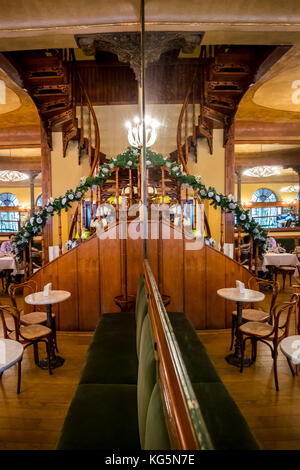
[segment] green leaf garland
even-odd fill
[[[101,165],[98,175],[93,177],[81,178],[80,183],[74,190],[70,189],[66,191],[65,195],[55,198],[50,198],[44,206],[38,210],[33,215],[16,236],[12,246],[15,254],[21,261],[23,252],[27,247],[30,240],[40,233],[46,224],[48,218],[53,216],[56,213],[60,214],[62,210],[68,211],[73,202],[81,200],[86,192],[93,186],[101,186],[111,175],[113,168],[136,169],[139,162],[141,150],[129,146],[123,153]],[[221,209],[232,213],[236,216],[238,225],[253,237],[255,244],[258,246],[260,255],[266,250],[267,231],[261,227],[258,223],[253,220],[249,210],[245,210],[237,203],[232,195],[227,196],[217,192],[215,188],[211,186],[207,188],[201,181],[200,176],[187,175],[183,170],[182,165],[172,161],[169,157],[165,158],[162,154],[147,149],[146,154],[146,162],[147,168],[167,167],[172,175],[179,183],[191,186],[199,195],[202,200],[208,199],[214,208],[220,207]]]

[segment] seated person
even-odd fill
[[[1,245],[0,251],[3,253],[7,254],[11,254],[12,252],[12,243],[15,239],[15,234],[10,234],[9,236],[9,240],[3,242]]]
[[[243,244],[240,246],[241,252],[241,261],[242,263],[247,260],[249,259],[251,247],[250,242],[250,236],[248,235],[246,235],[243,240]]]

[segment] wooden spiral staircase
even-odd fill
[[[213,152],[213,129],[224,128],[224,145],[226,144],[231,126],[240,101],[247,89],[287,51],[288,47],[271,47],[260,46],[253,48],[247,48],[243,46],[202,46],[199,60],[185,98],[179,117],[177,131],[177,149],[171,153],[171,157],[186,166],[189,154],[193,153],[197,162],[197,139],[206,139],[211,155]]]
[[[74,50],[51,50],[49,51],[34,51],[9,53],[9,58],[18,70],[23,80],[24,86],[34,101],[36,105],[48,137],[48,145],[52,148],[51,136],[53,132],[62,132],[63,138],[63,157],[66,157],[68,145],[71,140],[78,140],[78,160],[79,164],[84,153],[88,154],[91,169],[95,162],[101,163],[106,156],[100,152],[100,133],[95,112],[76,66]],[[84,119],[84,110],[87,106],[87,117]],[[77,117],[77,104],[80,108],[79,117]]]

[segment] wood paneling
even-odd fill
[[[220,253],[215,250],[205,246],[207,252],[206,261],[206,272],[207,294],[207,303],[206,328],[225,328],[225,300],[218,296],[217,290],[225,287],[226,278],[225,263],[225,257]]]
[[[106,237],[100,239],[96,237],[84,242],[61,257],[48,264],[33,276],[41,289],[47,282],[52,282],[54,289],[64,289],[71,292],[71,300],[53,308],[58,314],[57,328],[65,330],[93,330],[101,313],[120,312],[113,298],[125,293],[125,276],[122,272],[122,253],[126,242],[127,268],[127,293],[135,295],[139,276],[142,271],[143,251],[143,239],[118,240],[118,226],[115,232],[114,227],[105,233]],[[161,293],[172,298],[167,311],[184,311],[196,329],[225,328],[231,326],[231,313],[235,306],[234,302],[228,302],[217,295],[217,290],[226,287],[234,287],[237,279],[247,284],[251,274],[238,263],[206,245],[200,250],[185,250],[183,240],[174,238],[174,230],[171,229],[171,239],[148,240],[148,252],[149,262],[160,288]]]
[[[100,307],[99,276],[99,248],[98,239],[94,238],[88,243],[80,245],[77,250],[78,261],[78,300],[79,322],[79,330],[83,330],[86,331],[95,329],[98,322],[101,311]]]
[[[184,310],[187,316],[193,324],[199,329],[205,329],[207,323],[206,319],[207,301],[206,293],[207,289],[206,274],[206,250],[204,246],[202,249],[196,252],[188,250],[185,251],[184,276],[185,288],[185,306]]]
[[[114,301],[115,297],[122,294],[121,290],[120,247],[120,240],[118,239],[108,238],[110,234],[110,231],[114,229],[110,229],[107,233],[107,239],[99,239],[99,246],[100,250],[99,254],[100,266],[100,293],[101,313],[119,312],[119,309]]]
[[[137,286],[139,277],[143,269],[143,239],[133,240],[129,238],[126,240],[127,256],[127,286],[128,294],[132,295],[136,295]],[[131,222],[131,224],[136,224],[136,222]]]
[[[77,284],[78,280],[77,277],[78,273],[77,258],[77,250],[72,250],[64,255],[63,257],[58,258],[57,262],[58,270],[58,281],[59,289],[68,291],[73,293],[67,301],[60,304],[59,307],[59,322],[56,324],[59,330],[79,330],[78,311],[78,292],[74,288]]]
[[[93,105],[106,105],[129,104],[138,104],[138,85],[133,72],[129,65],[120,63],[117,62],[115,65],[106,65],[99,62],[91,61],[76,62],[77,63],[78,70],[82,78],[91,101]],[[77,88],[77,103],[80,104],[79,97],[79,91]]]
[[[183,312],[183,240],[173,239],[174,230],[171,230],[171,238],[164,240],[158,240],[161,245],[161,249],[160,252],[162,257],[161,261],[162,271],[162,285],[163,289],[162,294],[168,295],[171,297],[171,301],[166,310],[176,312],[174,311]]]

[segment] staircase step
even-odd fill
[[[225,94],[234,95],[243,93],[243,87],[241,82],[233,80],[210,80],[205,83],[205,86],[207,93],[219,94],[219,93],[223,95]]]
[[[70,96],[70,85],[66,84],[60,84],[56,85],[44,85],[46,86],[41,85],[32,87],[32,95],[37,99],[49,97],[59,97],[66,96],[66,97]]]

